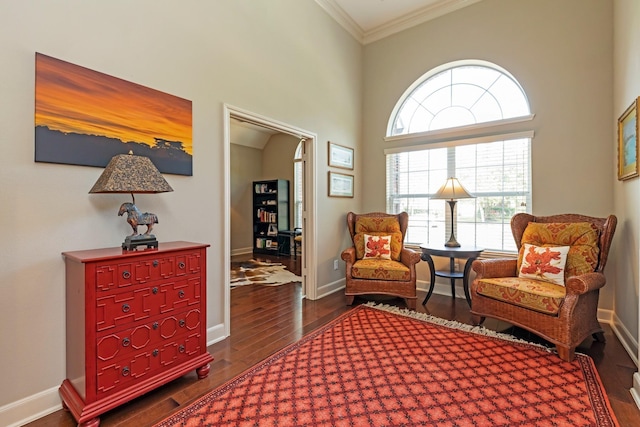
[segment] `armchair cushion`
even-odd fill
[[[599,233],[597,228],[594,224],[586,222],[562,223],[529,222],[522,235],[518,261],[518,272],[520,270],[525,249],[525,244],[531,244],[537,246],[570,246],[565,267],[565,278],[592,272],[597,268],[599,256]]]
[[[566,287],[545,281],[525,278],[511,277],[504,278],[484,278],[477,281],[476,286],[476,293],[501,301],[530,309],[547,314],[556,315],[559,311],[561,305],[566,295]]]
[[[410,268],[397,261],[377,258],[367,258],[355,262],[352,267],[351,274],[353,278],[362,279],[368,279],[394,281],[405,281],[410,280],[411,276]]]
[[[385,217],[376,217],[358,216],[356,220],[353,238],[357,259],[363,259],[365,255],[365,234],[375,236],[391,236],[391,260],[400,261],[400,255],[403,245],[403,235],[398,220],[395,216]]]

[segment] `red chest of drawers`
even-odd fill
[[[65,408],[69,410],[80,425],[86,427],[99,425],[99,415],[195,369],[199,378],[207,377],[213,359],[206,349],[206,249],[209,245],[186,242],[159,243],[159,248],[135,251],[123,251],[120,247],[63,253],[66,269],[66,377],[60,388],[60,394]]]

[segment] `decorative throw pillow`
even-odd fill
[[[570,246],[565,269],[565,277],[575,276],[594,271],[597,266],[599,258],[599,230],[592,224],[587,222],[569,223],[542,223],[530,222],[526,228],[522,236],[518,262],[518,272],[522,262],[524,251],[524,245],[528,243],[537,246]]]
[[[523,257],[519,273],[519,277],[534,279],[553,283],[564,286],[565,285],[564,276],[567,257],[570,247],[568,246],[561,246],[557,247],[549,246],[542,247],[529,244],[525,244]]]
[[[379,236],[381,235],[371,235],[365,234],[364,238],[365,250],[364,259],[370,258],[391,259],[391,236],[389,235]]]

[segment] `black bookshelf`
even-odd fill
[[[279,245],[278,234],[280,231],[289,230],[289,180],[265,180],[265,181],[253,181],[253,252],[258,253],[268,253],[277,254]]]

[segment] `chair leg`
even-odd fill
[[[406,298],[405,301],[408,308],[415,311],[416,307],[416,298]]]
[[[573,360],[575,356],[575,348],[571,348],[564,346],[557,345],[556,347],[558,354],[559,357],[564,360],[569,362],[573,361]]]
[[[351,295],[347,295],[346,298],[346,305],[350,305],[349,306],[353,305],[353,303],[355,296]]]
[[[482,324],[486,319],[486,317],[482,316],[472,315],[471,318],[472,318],[472,322],[474,326],[478,326]]]

